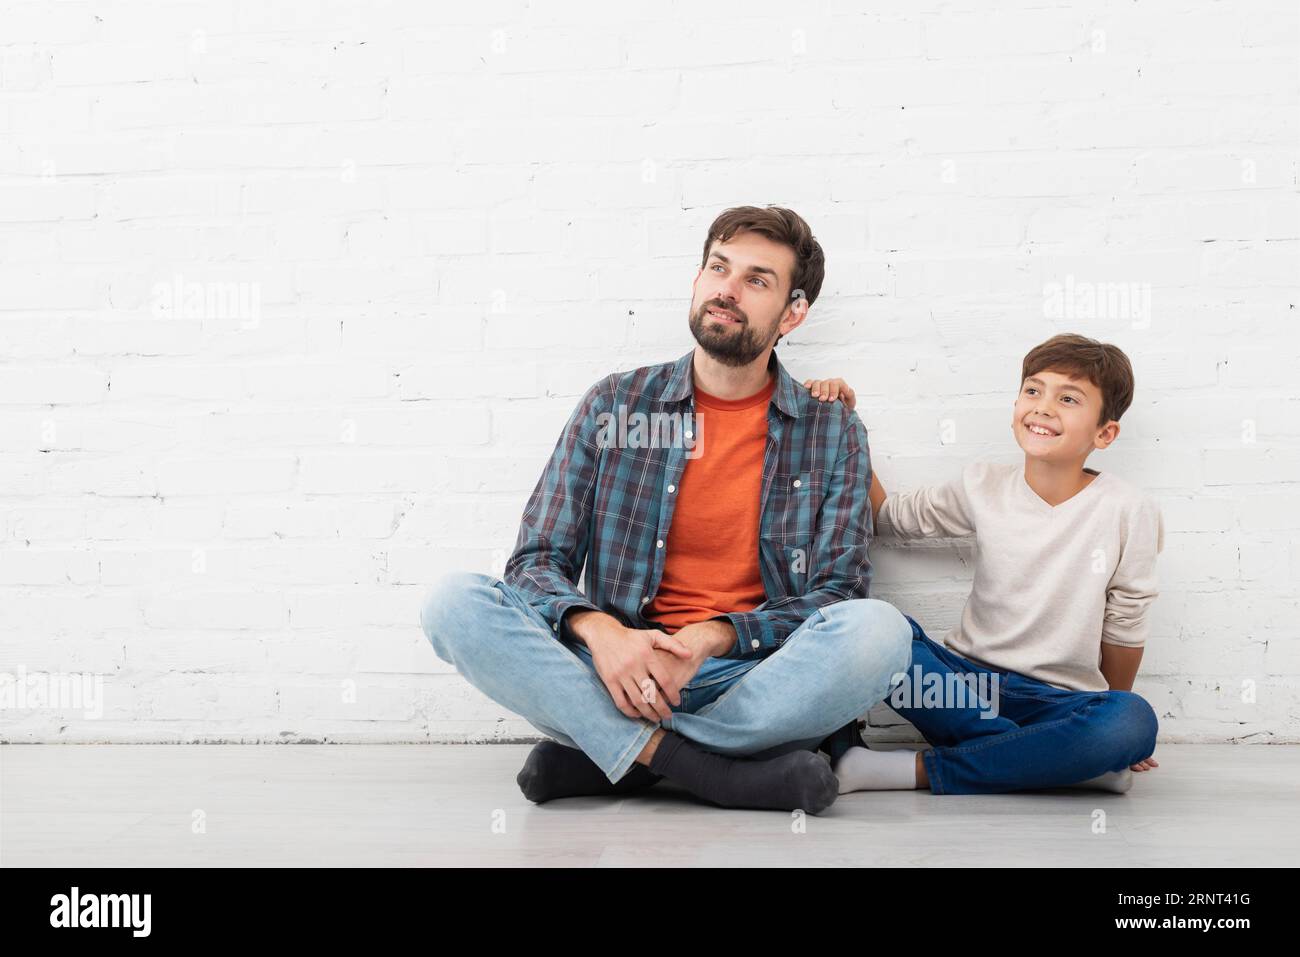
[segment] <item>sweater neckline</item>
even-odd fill
[[[1018,485],[1022,492],[1037,509],[1052,514],[1059,514],[1077,502],[1082,499],[1086,500],[1094,488],[1105,479],[1107,474],[1091,468],[1084,468],[1085,472],[1092,474],[1094,478],[1083,488],[1067,499],[1056,505],[1052,505],[1042,498],[1028,483],[1025,477],[1023,466],[1017,468],[1017,477]]]

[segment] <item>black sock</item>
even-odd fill
[[[583,751],[563,745],[555,741],[548,740],[538,743],[530,753],[517,777],[517,782],[525,796],[531,801],[539,803],[556,798],[575,796],[600,796],[624,794],[647,788],[658,782],[661,777],[642,765],[636,764],[616,783],[611,783],[603,771]]]
[[[819,745],[819,749],[827,753],[833,766],[838,763],[840,759],[851,748],[855,746],[862,746],[862,739],[859,729],[859,722],[855,719],[831,734]]]
[[[811,814],[817,814],[829,807],[838,796],[838,780],[829,765],[815,752],[799,750],[766,760],[734,758],[707,751],[674,732],[668,732],[661,741],[649,765],[651,770],[683,786],[699,797],[724,807],[788,810],[801,809]]]

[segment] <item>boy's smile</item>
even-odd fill
[[[1050,438],[1059,437],[1061,433],[1059,429],[1054,428],[1041,419],[1034,418],[1026,421],[1025,425],[1031,436],[1037,437]]]

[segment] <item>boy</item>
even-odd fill
[[[937,645],[913,619],[913,667],[885,700],[922,733],[933,749],[881,751],[852,746],[834,763],[841,791],[928,788],[935,794],[982,793],[1074,786],[1124,792],[1131,786],[1132,773],[1159,766],[1153,758],[1158,721],[1149,703],[1131,691],[1148,632],[1147,610],[1157,594],[1154,564],[1164,540],[1160,509],[1137,488],[1114,475],[1084,467],[1089,454],[1114,442],[1133,396],[1133,369],[1120,348],[1068,333],[1054,337],[1031,350],[1023,360],[1020,392],[1013,408],[1012,430],[1024,454],[1023,466],[973,462],[956,481],[889,497],[873,477],[870,499],[879,535],[901,539],[976,536],[974,581],[959,624]],[[805,382],[819,399],[853,401],[853,393],[839,380]]]

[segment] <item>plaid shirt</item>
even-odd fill
[[[588,389],[571,415],[523,514],[515,549],[504,570],[504,581],[521,592],[560,635],[566,613],[579,608],[607,612],[632,629],[663,628],[640,614],[660,584],[678,484],[691,453],[694,404],[692,351],[675,361],[610,375]],[[871,568],[867,552],[872,529],[868,495],[871,473],[867,436],[860,419],[840,402],[820,402],[790,377],[773,352],[769,365],[778,378],[768,410],[768,433],[762,475],[759,562],[767,599],[756,608],[726,613],[738,637],[727,658],[765,657],[775,651],[798,626],[822,605],[868,596]],[[632,440],[638,412],[661,427],[675,412],[685,441],[658,443]],[[627,425],[623,440],[609,442],[619,421]],[[575,586],[585,562],[585,594]]]

